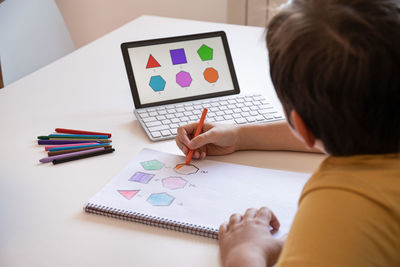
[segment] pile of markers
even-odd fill
[[[55,131],[58,134],[50,134],[46,136],[38,136],[38,145],[45,145],[45,150],[48,154],[48,156],[39,160],[40,162],[45,163],[52,162],[53,164],[57,164],[90,157],[111,153],[115,151],[111,144],[111,133],[103,133],[87,131],[60,128],[56,128]]]

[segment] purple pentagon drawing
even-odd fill
[[[185,71],[180,71],[180,72],[176,74],[176,83],[180,85],[182,87],[189,87],[192,81],[192,79],[190,73]]]
[[[170,55],[172,60],[172,64],[175,65],[187,63],[187,61],[184,49],[182,48],[178,49],[176,49],[170,50]]]
[[[162,179],[162,185],[166,188],[173,190],[183,188],[187,183],[188,182],[184,179],[180,177],[170,177]]]
[[[155,175],[141,172],[137,172],[128,180],[131,181],[140,183],[144,183],[147,184],[154,176]]]

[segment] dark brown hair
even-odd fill
[[[267,30],[267,43],[269,54],[271,78],[278,96],[281,101],[287,115],[293,109],[297,111],[313,134],[324,143],[326,151],[331,155],[340,156],[363,154],[399,153],[400,127],[400,5],[398,0],[293,0],[272,19]]]

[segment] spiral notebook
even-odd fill
[[[281,223],[281,228],[275,235],[279,237],[288,232],[297,208],[297,202],[302,189],[310,174],[273,170],[219,162],[208,160],[192,160],[191,165],[183,165],[185,157],[148,149],[144,149],[131,162],[97,193],[90,199],[84,208],[86,212],[178,231],[217,239],[219,225],[228,220],[232,213],[244,213],[247,208],[258,208],[266,206],[273,210]]]

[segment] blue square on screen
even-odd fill
[[[184,49],[182,48],[180,49],[178,49],[170,50],[170,53],[173,65],[182,64],[187,63],[187,61]]]

